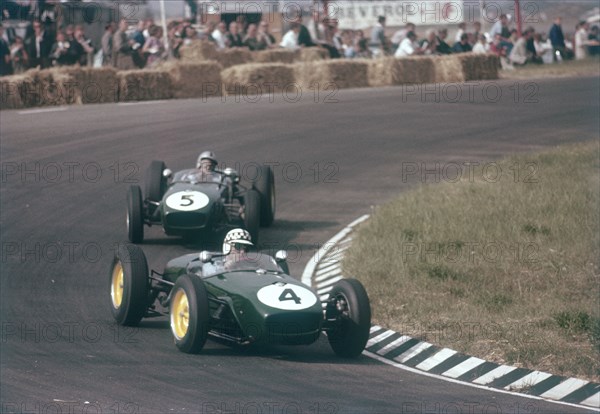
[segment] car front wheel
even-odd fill
[[[334,285],[329,294],[329,299],[326,309],[326,318],[330,324],[327,334],[330,345],[336,354],[343,357],[355,357],[361,354],[365,347],[369,336],[371,321],[370,303],[366,291],[361,283],[355,279],[343,279]]]
[[[179,350],[185,353],[196,353],[200,352],[206,342],[208,333],[209,311],[208,297],[206,289],[203,282],[199,277],[192,275],[183,275],[178,278],[171,293],[170,306],[170,324],[175,343]]]

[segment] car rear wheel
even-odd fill
[[[127,206],[128,204],[126,223],[127,221],[128,235],[129,241],[133,243],[142,243],[144,235],[143,220],[142,193],[139,186],[131,186],[127,195]]]
[[[371,314],[369,298],[362,284],[357,279],[344,279],[335,284],[329,294],[330,300],[326,309],[326,320],[331,321],[331,327],[327,332],[328,339],[331,347],[336,354],[343,357],[355,357],[361,354],[365,347],[369,336],[371,321]]]
[[[247,230],[250,234],[253,242],[256,246],[258,242],[258,237],[260,222],[260,213],[261,203],[260,196],[258,192],[254,190],[249,190],[246,194],[244,200],[244,224]]]
[[[196,353],[200,352],[206,341],[208,333],[209,312],[208,295],[204,284],[200,278],[196,276],[184,275],[177,279],[171,294],[170,307],[170,324],[175,343],[179,350],[186,353]]]
[[[115,254],[109,275],[110,291],[110,302],[112,315],[118,324],[128,326],[134,326],[138,324],[145,314],[147,309],[148,288],[148,268],[146,258],[142,249],[137,246],[129,244],[119,244]]]
[[[270,166],[262,166],[259,171],[259,175],[254,183],[254,188],[259,192],[261,204],[260,225],[264,227],[268,227],[274,222],[276,208],[275,187],[274,175]]]

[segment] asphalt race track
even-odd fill
[[[426,95],[412,88],[346,90],[327,97],[328,92],[305,91],[299,102],[291,102],[295,96],[255,97],[161,102],[124,105],[94,105],[44,111],[4,111],[0,115],[2,177],[1,190],[1,368],[0,381],[2,412],[53,413],[184,413],[196,412],[265,413],[546,413],[589,412],[582,409],[453,384],[402,371],[363,356],[353,361],[335,357],[325,338],[309,347],[233,348],[211,341],[200,355],[184,355],[175,348],[166,318],[146,320],[136,329],[116,327],[108,306],[108,273],[115,244],[126,240],[125,195],[130,182],[143,182],[145,170],[153,159],[162,159],[173,171],[191,166],[201,150],[212,149],[222,161],[250,175],[254,163],[273,162],[277,188],[277,218],[272,228],[262,231],[261,244],[269,252],[282,248],[289,249],[292,273],[298,277],[317,248],[352,220],[422,180],[420,174],[408,174],[407,166],[435,163],[489,162],[509,153],[539,150],[560,144],[598,139],[599,79],[544,80],[535,83],[506,81],[457,86],[452,90],[433,87]],[[151,267],[160,271],[168,259],[205,248],[163,236],[159,228],[146,229],[144,248]]]

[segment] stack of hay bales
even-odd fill
[[[444,56],[436,57],[435,66],[435,83],[446,83],[463,82],[465,81],[462,62],[459,55],[448,55]]]
[[[32,84],[33,80],[30,76],[23,74],[10,76],[0,77],[0,109],[4,110],[9,109],[21,109],[25,107],[22,97],[23,84]]]
[[[132,70],[119,72],[117,74],[119,82],[119,102],[154,100],[172,99],[173,95],[173,83],[168,71],[154,70]]]
[[[224,70],[221,74],[224,86],[224,92],[229,95],[236,95],[255,96],[263,94],[285,91],[291,85],[295,85],[294,66],[278,63],[259,63],[234,66]]]
[[[305,62],[309,62],[325,60],[329,59],[330,57],[329,51],[323,48],[319,47],[310,47],[304,48],[299,49],[299,56],[297,57],[297,61]]]
[[[500,60],[498,56],[493,54],[477,54],[468,53],[462,54],[456,56],[460,63],[462,68],[464,80],[466,81],[481,80],[496,80],[499,76],[498,72],[500,65]]]
[[[170,73],[172,79],[173,91],[173,97],[177,99],[198,98],[203,98],[217,96],[221,96],[221,74],[222,68],[220,64],[212,61],[191,63],[170,61],[160,65],[157,69]]]
[[[296,80],[302,88],[309,89],[318,87],[322,89],[332,85],[340,89],[365,87],[369,86],[368,75],[368,71],[369,63],[364,60],[329,60],[299,63],[294,66]]]
[[[56,106],[73,104],[81,101],[80,91],[76,87],[75,82],[71,76],[65,73],[52,69],[47,69],[41,70],[37,69],[33,69],[26,72],[22,76],[20,84],[21,98],[24,107]]]
[[[385,57],[387,58],[376,59],[368,61],[369,65],[368,71],[369,85],[374,87],[383,86],[392,86],[410,84],[431,83],[435,82],[435,63],[434,58],[428,57],[411,57],[399,59],[392,57]]]
[[[286,49],[271,49],[262,51],[253,52],[253,58],[255,63],[281,63],[290,64],[295,62],[300,56],[300,51],[296,50],[297,51]]]
[[[207,41],[194,41],[187,45],[183,45],[180,50],[181,61],[186,62],[196,62],[212,60],[216,60],[219,53],[216,48],[214,43]]]
[[[237,47],[220,51],[219,51],[216,57],[217,62],[221,64],[223,68],[228,68],[236,65],[240,65],[253,62],[253,58],[252,54],[248,48]]]
[[[112,103],[118,101],[118,83],[117,72],[113,67],[93,68],[69,66],[71,67],[61,67],[54,70],[68,75],[73,79],[74,85],[78,92],[80,99],[77,103],[81,104],[100,103]]]

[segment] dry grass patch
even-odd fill
[[[345,274],[357,277],[364,282],[371,297],[375,323],[485,359],[596,381],[600,381],[600,216],[600,167],[598,142],[564,147],[537,155],[518,156],[474,170],[472,175],[465,171],[460,180],[433,185],[424,185],[377,209],[370,220],[360,227],[343,264]]]
[[[568,61],[556,64],[530,65],[512,70],[504,70],[500,71],[500,78],[505,79],[525,79],[548,78],[563,77],[600,76],[600,57],[596,57],[575,61]]]

